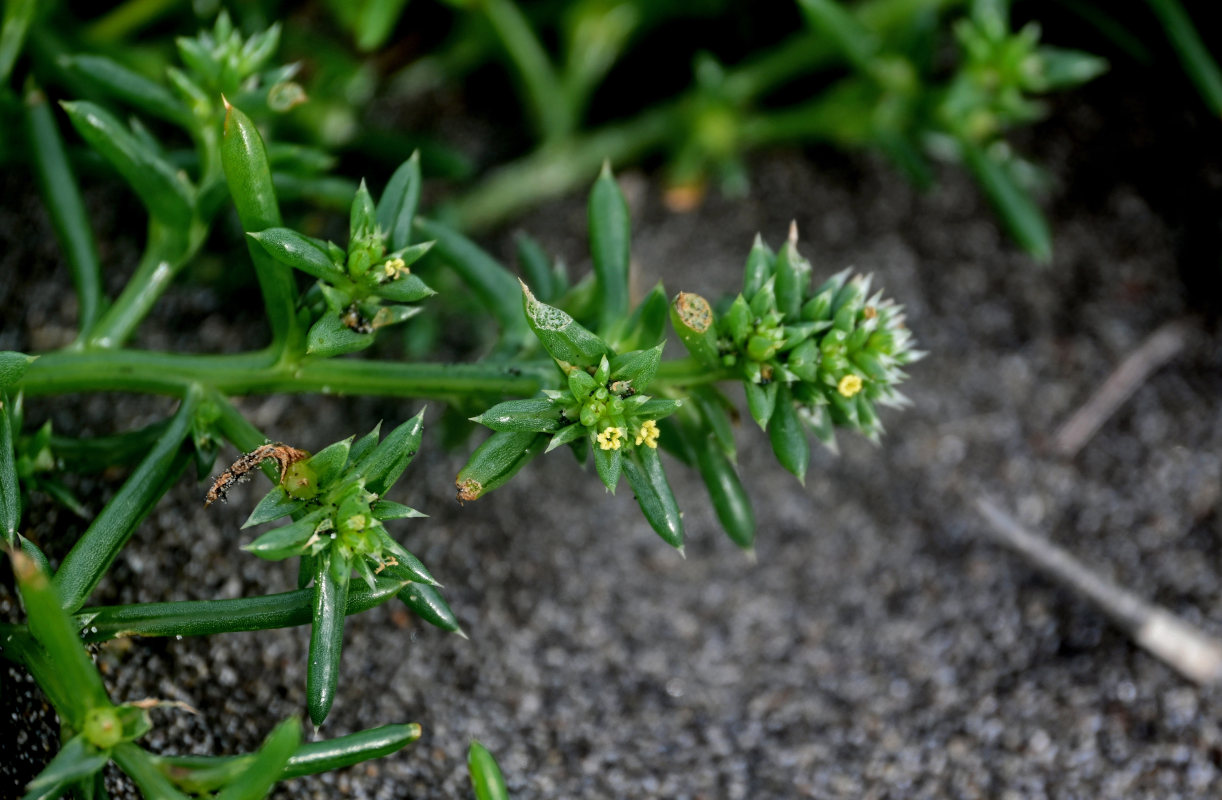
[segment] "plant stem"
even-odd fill
[[[486,18],[520,76],[539,131],[545,142],[560,140],[570,134],[574,123],[570,105],[546,52],[517,5],[511,0],[485,0],[481,5]]]
[[[290,627],[308,623],[311,618],[312,588],[262,596],[214,600],[149,603],[83,609],[75,618],[81,627],[83,642],[97,642],[131,636],[189,636]],[[346,614],[351,615],[363,612],[391,599],[411,581],[379,576],[372,591],[362,581],[353,587],[347,598]]]
[[[1177,0],[1147,0],[1148,5],[1160,21],[1180,60],[1185,71],[1196,86],[1203,100],[1215,116],[1222,116],[1222,74],[1196,30],[1191,19]]]
[[[111,565],[136,528],[178,477],[189,462],[189,454],[181,446],[189,435],[201,394],[197,386],[185,392],[180,405],[165,432],[65,557],[54,577],[54,585],[63,607],[71,612],[80,608]]]
[[[571,138],[540,149],[495,171],[480,183],[476,189],[458,199],[451,210],[460,228],[467,231],[490,227],[521,208],[564,193],[588,181],[606,160],[613,166],[637,159],[663,144],[680,123],[680,105],[675,103],[650,110],[627,122],[607,126],[590,134]]]
[[[552,365],[542,362],[518,364],[457,364],[380,362],[355,359],[329,359],[306,357],[297,362],[273,362],[266,351],[232,355],[194,355],[128,350],[70,352],[63,350],[44,355],[32,364],[19,386],[29,395],[39,395],[97,391],[123,391],[181,396],[191,385],[197,383],[228,395],[289,393],[354,394],[446,399],[466,395],[532,395],[547,380],[552,380]]]
[[[190,231],[185,231],[166,225],[151,217],[149,223],[148,240],[144,254],[136,270],[115,302],[98,321],[89,337],[89,347],[114,348],[121,346],[131,335],[183,265],[191,258],[203,241],[208,226],[197,221],[192,223]]]

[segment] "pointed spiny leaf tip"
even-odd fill
[[[613,173],[609,157],[603,161],[600,171],[599,178],[613,178]]]
[[[788,233],[788,241],[792,244],[796,245],[799,237],[796,220],[792,220]]]

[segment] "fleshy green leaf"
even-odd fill
[[[661,361],[663,345],[659,344],[653,348],[620,354],[611,359],[610,365],[611,369],[610,380],[629,382],[632,388],[638,391],[644,391],[655,376]]]
[[[351,568],[346,559],[333,548],[318,557],[316,565],[307,682],[307,701],[310,717],[316,728],[324,722],[334,701],[338,681]]]
[[[609,355],[609,348],[601,338],[579,324],[564,311],[537,300],[526,285],[522,282],[523,306],[528,324],[544,348],[552,357],[578,366],[589,366],[597,364],[602,357]]]
[[[301,724],[295,716],[279,724],[269,735],[260,749],[244,771],[216,796],[216,800],[261,800],[269,793],[300,744]]]
[[[416,302],[436,294],[434,290],[427,286],[421,278],[414,274],[410,274],[376,287],[375,291],[381,297],[394,302]]]
[[[411,462],[421,444],[424,410],[422,409],[416,416],[398,426],[355,466],[356,471],[365,478],[367,489],[377,495],[383,495],[398,479]]]
[[[629,254],[630,246],[630,223],[627,205],[608,163],[604,163],[602,170],[590,193],[588,208],[590,247],[596,281],[595,297],[599,312],[599,329],[605,333],[626,314],[628,305]]]
[[[776,405],[778,383],[774,382],[763,386],[744,380],[744,385],[749,412],[754,420],[760,425],[761,429],[767,430],[768,426]]]
[[[358,333],[345,325],[340,315],[328,312],[323,315],[310,329],[307,335],[307,354],[326,357],[354,352],[367,348],[374,342],[375,333]]]
[[[473,421],[497,431],[515,431],[554,432],[562,426],[559,409],[554,402],[546,398],[530,398],[526,399],[503,402],[472,418]]]
[[[781,386],[777,393],[775,407],[768,429],[769,437],[775,454],[780,464],[798,478],[804,484],[806,473],[810,458],[810,446],[794,405],[790,390],[785,386]]]
[[[371,511],[375,519],[382,521],[407,518],[424,518],[428,515],[410,507],[396,502],[381,499],[371,504]]]
[[[614,495],[623,465],[622,449],[602,449],[597,440],[597,432],[589,431],[589,444],[594,457],[594,461],[597,473],[608,490]]]
[[[508,790],[503,776],[495,759],[487,749],[477,741],[472,741],[468,754],[468,767],[476,800],[509,800]]]
[[[69,784],[89,777],[104,767],[109,762],[109,754],[98,750],[86,742],[83,735],[78,734],[67,741],[38,776],[27,785],[25,798],[50,798],[59,797]]]
[[[413,220],[418,204],[421,188],[420,154],[416,150],[393,174],[376,207],[376,216],[379,228],[388,235],[388,243],[391,250],[397,250],[407,247],[410,241]]]
[[[353,437],[348,438],[332,444],[310,457],[306,463],[315,471],[315,479],[320,487],[325,486],[339,476],[348,461]]]
[[[319,509],[287,525],[268,531],[243,548],[262,559],[277,560],[302,555],[305,545],[314,536],[319,524],[326,516],[326,509]]]
[[[345,278],[345,272],[332,259],[326,242],[306,236],[288,228],[277,227],[258,232],[249,233],[248,236],[258,242],[268,254],[278,262],[299,270],[316,278],[333,282]]]
[[[37,357],[14,351],[0,351],[0,391],[5,390],[19,382],[30,365]]]
[[[296,512],[305,507],[305,501],[289,497],[281,486],[274,486],[260,501],[243,524],[243,529],[255,526]]]
[[[419,583],[412,583],[402,589],[398,596],[410,609],[425,621],[448,632],[462,633],[462,629],[449,605],[436,587]]]
[[[623,469],[643,513],[653,529],[671,546],[681,549],[683,545],[683,529],[680,511],[662,467],[658,450],[647,447],[636,447],[631,455],[623,460]]]

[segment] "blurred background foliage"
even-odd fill
[[[763,4],[729,0],[382,0],[232,3],[233,27],[248,34],[281,23],[280,61],[298,65],[279,79],[292,87],[270,98],[257,122],[276,129],[271,139],[303,144],[281,151],[277,182],[283,196],[344,208],[355,184],[347,176],[387,174],[416,148],[440,218],[471,231],[501,224],[535,203],[588,184],[602,162],[660,168],[672,209],[691,209],[712,189],[738,195],[750,189],[747,155],[760,148],[799,145],[879,152],[920,187],[932,185],[942,162],[970,170],[1013,239],[1039,261],[1051,257],[1052,236],[1041,206],[1050,177],[1014,144],[1012,133],[1045,117],[1050,97],[1096,78],[1117,62],[1164,70],[1164,80],[1191,83],[1214,114],[1222,114],[1222,77],[1192,21],[1208,3],[1184,6],[1177,0],[1128,0],[1124,2],[1020,0],[801,0]],[[87,74],[66,65],[66,56],[87,48],[159,82],[178,57],[175,41],[215,22],[220,0],[128,0],[103,10],[95,3],[9,1],[0,53],[0,69],[18,63],[23,37],[33,75],[55,96],[105,101]],[[0,132],[5,160],[20,159],[21,142]]]

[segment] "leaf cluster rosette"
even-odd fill
[[[330,356],[362,350],[373,343],[377,329],[402,322],[418,313],[421,307],[410,305],[436,293],[410,269],[433,245],[432,241],[411,245],[409,239],[420,188],[419,156],[415,154],[397,170],[376,206],[363,181],[352,200],[347,248],[279,226],[248,234],[275,260],[317,279],[305,300],[316,317],[307,334],[306,350],[309,355]]]
[[[614,492],[622,475],[626,476],[649,522],[667,542],[678,548],[682,543],[682,528],[673,496],[658,459],[659,420],[680,410],[683,400],[649,395],[648,390],[661,362],[663,344],[616,354],[604,339],[575,321],[567,312],[539,300],[523,282],[522,303],[529,327],[558,367],[563,388],[543,390],[538,397],[503,402],[471,419],[497,432],[470,460],[457,480],[460,500],[476,499],[499,483],[503,471],[496,440],[516,448],[519,441],[547,453],[563,445],[573,445],[580,459],[592,458],[598,475],[608,490]]]
[[[417,559],[390,536],[383,523],[389,520],[424,517],[419,511],[383,497],[402,474],[421,445],[423,411],[379,441],[380,424],[359,440],[345,439],[286,467],[283,481],[272,488],[255,507],[242,527],[246,528],[290,516],[292,521],[261,535],[243,548],[262,559],[278,560],[294,556],[327,557],[356,571],[372,589],[376,574],[386,568],[404,570],[417,582],[435,586],[439,585]]]
[[[834,449],[836,426],[854,429],[876,442],[883,429],[877,413],[877,406],[901,407],[908,402],[896,387],[907,377],[903,367],[924,355],[915,349],[901,306],[871,291],[871,278],[842,271],[812,290],[810,262],[797,251],[796,227],[779,253],[774,252],[758,237],[746,263],[743,291],[716,316],[705,301],[697,295],[680,294],[672,305],[672,322],[690,353],[710,369],[721,368],[742,381],[750,414],[769,435],[779,462],[803,481],[809,458],[806,431]]]

